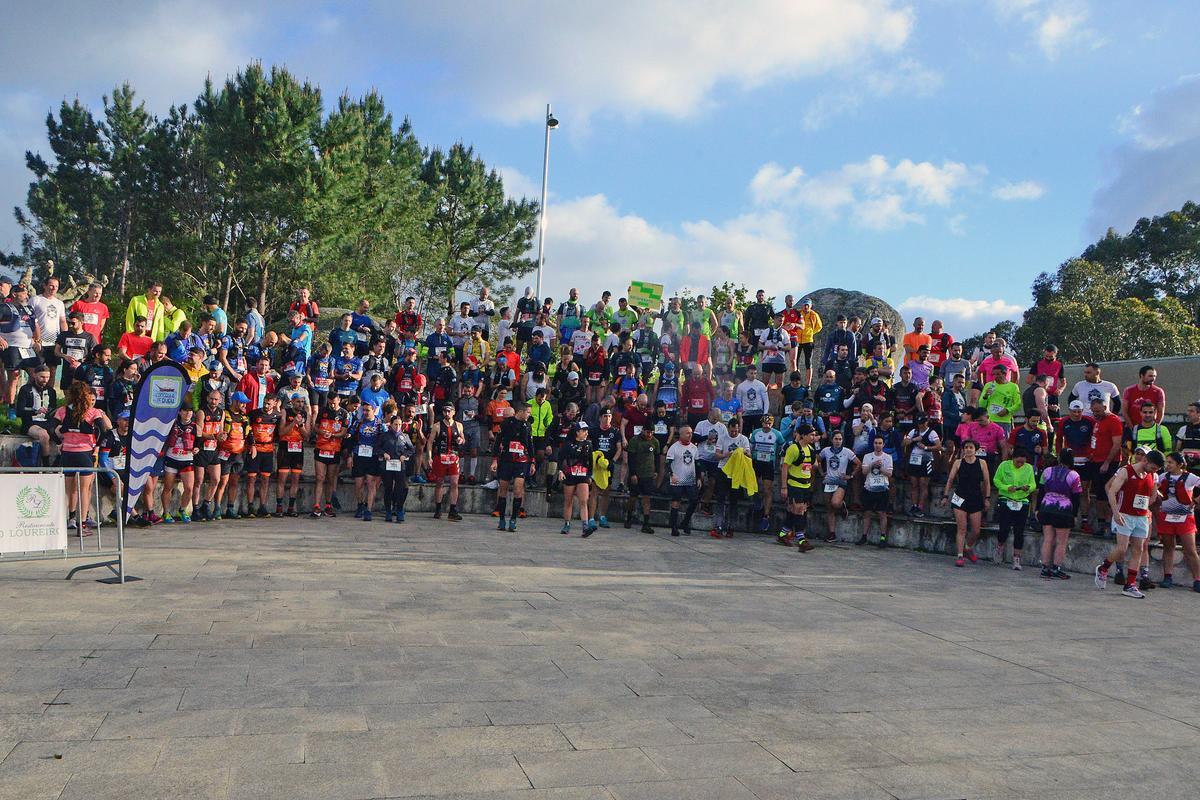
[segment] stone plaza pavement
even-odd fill
[[[66,583],[63,562],[0,564],[0,798],[83,800],[155,798],[372,798],[442,796],[503,800],[878,798],[1193,798],[1200,774],[1200,692],[1196,691],[1200,597],[1188,590],[1156,590],[1143,602],[1098,592],[1085,577],[1053,583],[983,563],[957,570],[946,557],[838,545],[802,556],[755,535],[717,542],[701,534],[678,539],[615,528],[586,540],[558,535],[552,521],[528,519],[517,534],[498,534],[486,516],[451,524],[412,514],[404,526],[363,523],[344,515],[334,520],[281,520],[165,526],[129,534],[130,571],[146,580],[121,586],[102,585],[87,572]]]

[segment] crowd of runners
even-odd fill
[[[651,498],[667,498],[670,535],[732,536],[737,520],[803,553],[834,537],[839,516],[863,514],[861,544],[886,545],[893,513],[922,518],[941,505],[956,521],[956,565],[976,563],[975,545],[988,515],[998,527],[998,560],[1018,569],[1037,560],[1043,579],[1066,579],[1063,562],[1070,531],[1114,538],[1113,550],[1094,573],[1098,587],[1115,579],[1132,598],[1151,586],[1172,586],[1175,557],[1165,558],[1161,581],[1148,575],[1148,544],[1155,536],[1171,556],[1180,548],[1195,590],[1200,592],[1200,564],[1195,545],[1195,499],[1200,477],[1200,402],[1188,405],[1186,421],[1172,432],[1162,423],[1167,401],[1152,364],[1141,368],[1139,382],[1123,389],[1104,379],[1094,363],[1069,387],[1054,344],[1022,357],[993,333],[969,353],[937,320],[914,319],[908,332],[894,331],[879,317],[825,320],[809,300],[786,296],[778,306],[761,290],[742,308],[731,297],[714,308],[704,296],[639,309],[607,292],[587,305],[573,288],[566,300],[539,299],[529,289],[511,305],[498,307],[485,288],[447,317],[426,319],[412,296],[381,318],[364,298],[354,310],[329,320],[307,289],[298,292],[282,330],[270,330],[253,300],[232,314],[209,295],[192,320],[153,284],[129,301],[123,319],[111,321],[98,284],[67,309],[52,277],[39,290],[0,282],[0,392],[44,465],[124,467],[130,404],[141,372],[165,358],[181,363],[192,387],[132,523],[161,524],[271,516],[338,516],[338,481],[353,481],[357,520],[403,523],[409,483],[434,483],[435,519],[459,520],[459,486],[480,483],[496,491],[497,528],[515,532],[529,487],[563,494],[563,535],[578,517],[583,538],[609,526],[610,503],[620,503],[622,524],[653,534]],[[72,529],[90,536],[92,476],[68,482]],[[1043,532],[1041,552],[1028,557],[1022,547],[1027,529]],[[300,483],[309,452],[314,481]],[[113,492],[102,472],[100,491]]]

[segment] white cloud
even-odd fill
[[[707,289],[725,281],[750,284],[756,280],[784,290],[804,285],[812,269],[809,254],[798,248],[784,216],[778,212],[751,213],[721,222],[702,220],[682,223],[676,230],[660,227],[633,213],[623,213],[602,193],[549,204],[546,234],[546,265],[543,280],[543,296],[564,297],[571,286],[579,289],[583,298],[595,298],[606,288],[618,295],[624,293],[631,278],[663,283],[669,293],[687,287]]]
[[[926,97],[937,91],[944,83],[941,74],[912,59],[903,59],[897,63],[870,70],[862,74],[854,74],[847,77],[843,87],[820,94],[808,107],[801,118],[805,129],[812,132],[826,126],[834,117],[855,112],[867,102],[900,94],[915,97]]]
[[[913,10],[892,0],[698,0],[614,0],[602,7],[587,3],[552,3],[545,0],[515,0],[482,13],[477,2],[461,0],[432,7],[398,6],[408,25],[427,31],[440,56],[454,65],[454,90],[468,92],[488,114],[507,121],[535,120],[543,111],[546,100],[558,98],[564,112],[578,120],[602,110],[630,116],[646,112],[688,117],[709,105],[717,88],[727,84],[750,89],[778,80],[804,78],[857,69],[874,57],[894,55],[906,45],[914,23]]]
[[[1094,195],[1088,225],[1088,234],[1095,236],[1101,235],[1110,227],[1127,231],[1139,218],[1160,214],[1181,207],[1184,202],[1200,200],[1200,160],[1195,156],[1200,150],[1200,74],[1184,76],[1169,86],[1154,92],[1149,100],[1135,108],[1122,123],[1122,130],[1130,139],[1109,154],[1105,172],[1110,178]]]
[[[993,0],[993,5],[1002,16],[1018,19],[1028,26],[1036,43],[1046,58],[1053,60],[1059,57],[1066,49],[1074,47],[1095,49],[1105,43],[1096,30],[1086,25],[1092,12],[1086,0]]]
[[[950,207],[959,192],[978,183],[987,172],[985,167],[945,161],[940,165],[903,159],[892,165],[883,155],[873,155],[864,161],[847,164],[837,169],[810,177],[798,166],[787,170],[773,162],[762,166],[752,178],[749,189],[755,204],[765,207],[798,208],[819,212],[832,220],[849,211],[854,223],[872,230],[889,230],[926,221],[918,207]]]
[[[995,188],[991,194],[995,198],[1004,201],[1012,201],[1035,200],[1041,198],[1045,193],[1045,187],[1036,181],[1029,180],[1018,182],[1007,182]]]
[[[963,338],[975,334],[1004,319],[1020,319],[1025,307],[1000,299],[941,298],[925,295],[909,296],[895,307],[905,316],[924,316],[927,326],[935,319],[942,319],[946,330],[957,338]]]
[[[525,175],[514,167],[503,165],[495,168],[502,179],[506,195],[511,198],[517,199],[526,198],[540,201],[541,183]]]

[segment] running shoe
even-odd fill
[[[1043,579],[1051,579],[1054,577],[1052,569],[1047,566],[1042,566],[1040,570],[1039,577]]]
[[[710,537],[717,539],[722,539],[723,537],[719,529],[714,527],[710,532]]]
[[[955,561],[955,567],[965,567],[965,560],[962,556],[958,556]]]
[[[769,519],[764,515],[760,520],[759,528],[759,532],[766,532],[769,528]]]
[[[446,516],[449,521],[461,521],[463,518],[456,509],[451,509]]]
[[[1019,556],[1014,556],[1012,564],[1012,570],[1017,571],[1021,571],[1022,567]]]
[[[676,528],[677,529],[672,529],[671,534],[672,537],[676,537],[680,536],[680,531]]]
[[[356,510],[354,516],[361,519],[364,513],[364,505],[360,503],[356,506]]]
[[[887,548],[887,539],[886,535],[881,535],[877,542],[877,547],[882,548]]]
[[[163,517],[161,521],[165,524],[172,524],[176,522],[176,521],[173,515],[168,514]]]
[[[581,533],[581,538],[587,538],[596,532],[597,528],[595,525],[585,525]]]
[[[570,532],[570,522],[564,522],[559,532],[564,535],[568,535]]]
[[[641,532],[648,534],[654,534],[654,528],[647,522],[641,526]]]
[[[868,544],[868,537],[864,532],[856,542],[856,546],[862,546]]]
[[[1173,580],[1172,576],[1165,576],[1158,584],[1159,588],[1169,589],[1174,587]]]
[[[1118,566],[1112,576],[1112,578],[1118,585],[1124,585],[1126,578],[1125,572],[1123,568]]]
[[[507,529],[506,518],[500,515],[498,524],[496,529],[499,531],[504,531]]]
[[[308,516],[311,518],[318,518],[322,517],[322,510],[318,507],[314,507]]]
[[[1122,595],[1136,599],[1143,599],[1146,597],[1139,588],[1132,584],[1127,584],[1122,591]]]
[[[978,557],[974,550],[970,548],[968,548],[965,553],[967,559],[969,559],[972,564],[978,563]]]
[[[372,522],[372,513],[369,508],[364,511],[362,518],[363,522]]]
[[[804,553],[812,551],[815,547],[805,538],[797,540],[797,548],[799,552]]]
[[[190,524],[192,520],[191,516],[185,513],[181,513],[180,516],[179,521],[184,524]]]
[[[339,511],[342,510],[341,507],[340,500],[336,493],[331,497],[331,504],[333,508]]]
[[[1094,573],[1094,581],[1097,588],[1103,590],[1107,584],[1109,576],[1108,571],[1104,569],[1102,564],[1098,564],[1095,568]]]
[[[823,541],[826,543],[832,543],[837,541],[837,536],[835,532],[831,532],[826,534]]]
[[[1145,591],[1154,589],[1158,586],[1156,583],[1147,577],[1148,578],[1140,578],[1138,582],[1138,586],[1140,590]]]
[[[335,508],[339,507],[335,504],[331,503],[327,503],[325,506],[324,511],[325,516],[330,517],[336,517]]]
[[[514,533],[517,531],[517,520],[514,518],[510,518],[508,522],[507,528],[507,532]]]
[[[601,515],[598,520],[598,527],[608,529],[610,526],[607,519],[605,515]]]
[[[1057,567],[1053,570],[1052,577],[1062,580],[1067,580],[1071,579],[1071,575],[1065,571],[1061,567]]]
[[[776,544],[787,546],[794,544],[794,534],[790,531],[783,529],[777,535],[776,540]]]

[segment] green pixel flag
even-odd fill
[[[664,291],[663,285],[644,281],[631,281],[628,290],[627,297],[630,304],[642,308],[657,310],[661,304]]]

